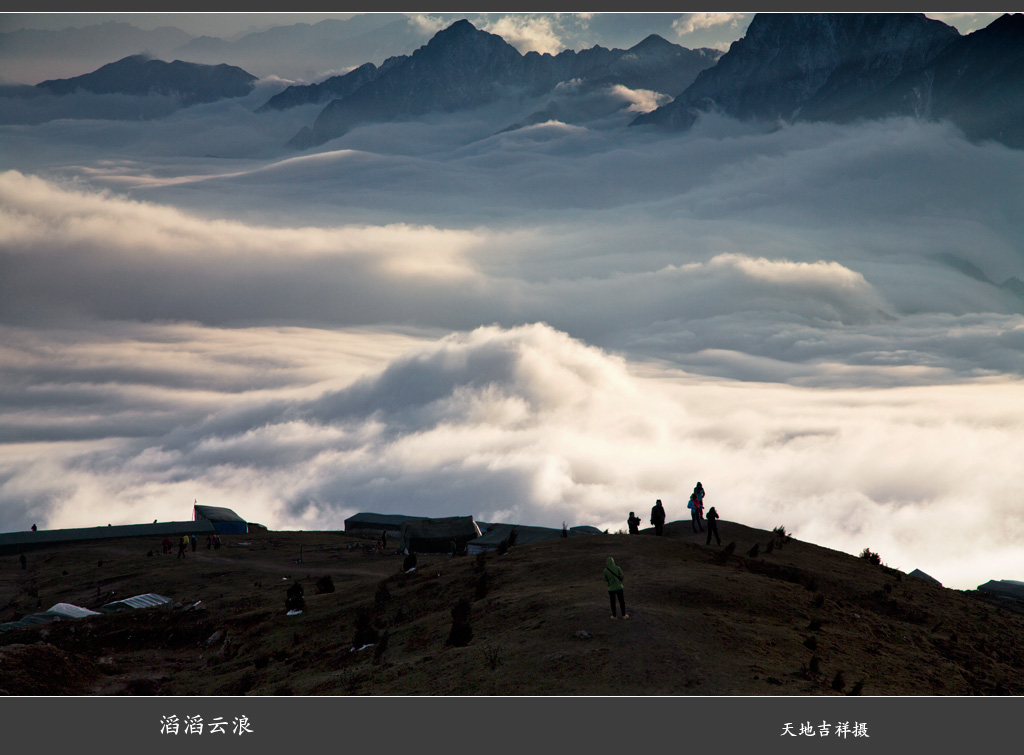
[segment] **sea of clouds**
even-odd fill
[[[708,118],[689,133],[670,135],[624,126],[641,94],[607,91],[623,110],[503,131],[537,105],[362,127],[308,154],[287,150],[286,139],[315,117],[315,108],[256,116],[261,91],[246,100],[189,108],[152,120],[61,119],[0,125],[0,437],[0,531],[188,519],[193,501],[229,507],[271,528],[337,529],[356,511],[475,516],[481,520],[623,529],[630,510],[644,518],[657,497],[677,520],[697,479],[724,519],[766,528],[783,525],[797,537],[856,554],[868,546],[894,567],[922,569],[951,587],[971,588],[991,578],[1019,579],[1024,413],[1024,301],[1013,279],[1024,280],[1024,153],[995,144],[971,144],[949,126],[900,120],[854,125],[753,125]]]

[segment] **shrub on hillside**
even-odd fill
[[[375,650],[373,662],[376,666],[384,663],[387,650],[388,647],[389,635],[387,631],[385,631],[378,644]]]
[[[731,555],[734,553],[736,546],[736,542],[730,542],[720,551],[715,556],[715,562],[720,565],[723,565],[727,563]]]
[[[486,553],[482,551],[477,553],[475,558],[473,567],[475,572],[479,573],[484,571],[486,567]]]
[[[326,594],[335,592],[335,588],[332,577],[329,575],[324,575],[318,579],[316,583],[316,590],[317,594]]]
[[[838,692],[842,692],[846,684],[845,679],[844,672],[840,669],[834,677],[831,684],[832,689]]]
[[[487,594],[489,586],[489,580],[487,572],[483,571],[479,575],[474,585],[474,596],[476,600],[479,600],[485,598]]]
[[[879,554],[871,551],[869,548],[865,548],[859,555],[859,557],[875,565],[881,565],[881,559]]]
[[[380,639],[380,636],[373,624],[373,616],[371,610],[366,607],[362,607],[357,611],[354,624],[355,630],[352,642],[352,646],[357,649],[368,645],[377,643]]]
[[[296,610],[301,611],[305,609],[304,590],[300,583],[296,582],[287,589],[286,606],[286,610]]]
[[[471,605],[469,599],[463,598],[456,603],[451,612],[452,620],[452,624],[449,635],[447,639],[447,644],[453,646],[460,647],[468,645],[472,637],[472,632],[470,622],[470,617]]]
[[[821,658],[815,655],[810,659],[809,666],[809,671],[811,675],[816,676],[820,673],[820,666]]]
[[[381,608],[387,604],[391,597],[390,592],[385,581],[383,581],[379,584],[375,593],[374,600],[375,605],[377,608]]]
[[[487,666],[494,671],[501,662],[500,657],[501,647],[490,643],[482,649]]]

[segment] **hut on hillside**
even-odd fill
[[[933,583],[941,586],[941,582],[938,580],[919,569],[914,569],[908,576],[916,577]]]
[[[227,508],[201,505],[196,504],[194,508],[194,521],[199,522],[203,521],[210,522],[217,533],[224,534],[248,534],[248,523],[232,510]]]
[[[457,550],[463,549],[469,541],[480,537],[482,533],[472,516],[454,516],[456,517],[408,519],[401,524],[400,535],[400,549],[410,553],[451,553],[453,542]]]
[[[1024,601],[1024,581],[1005,580],[991,580],[984,584],[978,586],[977,590],[996,595],[1001,597],[1012,598],[1019,601]]]
[[[344,531],[348,534],[365,534],[379,537],[380,533],[386,531],[390,537],[396,538],[400,536],[401,526],[406,521],[421,518],[416,516],[396,514],[382,514],[363,512],[352,516],[344,520]]]

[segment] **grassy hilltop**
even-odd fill
[[[724,546],[706,546],[687,521],[667,524],[665,536],[607,534],[515,546],[504,555],[456,557],[419,555],[416,571],[402,573],[403,556],[371,550],[372,540],[334,532],[271,531],[226,537],[222,549],[190,551],[184,561],[161,553],[157,537],[49,547],[29,552],[24,571],[15,555],[0,557],[0,621],[12,621],[62,601],[94,609],[107,602],[153,591],[173,599],[170,607],[134,610],[0,633],[0,689],[12,695],[345,695],[413,694],[434,695],[840,695],[1024,695],[1024,616],[984,601],[978,594],[947,589],[850,555],[731,522],[719,523]],[[611,621],[602,569],[609,554],[623,567],[629,620]],[[453,628],[453,608],[468,605],[469,644]],[[303,613],[286,615],[286,597],[296,583],[303,587]]]

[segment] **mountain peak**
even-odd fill
[[[1005,13],[986,27],[973,33],[985,36],[1002,36],[1007,35],[1018,37],[1024,33],[1024,14],[1020,13]]]
[[[518,58],[519,52],[500,36],[478,29],[466,19],[462,19],[439,31],[417,53],[436,54],[448,54],[453,50],[473,49],[478,54],[492,54],[500,51],[505,53],[514,52]]]
[[[454,22],[448,27],[438,32],[436,36],[462,34],[467,34],[472,32],[479,31],[473,24],[466,19],[461,19]]]
[[[629,49],[632,52],[656,51],[663,50],[671,50],[679,47],[671,42],[656,34],[651,34]]]

